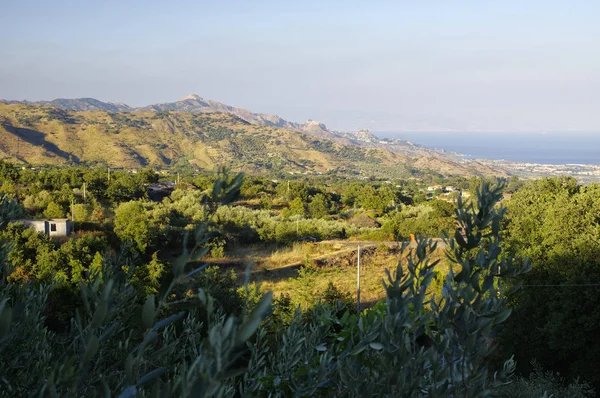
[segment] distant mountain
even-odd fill
[[[275,174],[320,174],[329,173],[364,177],[407,178],[423,173],[470,176],[487,174],[506,175],[502,169],[491,169],[475,162],[457,161],[426,153],[411,155],[386,149],[386,146],[411,148],[411,144],[400,140],[379,140],[366,131],[345,134],[330,132],[322,124],[310,121],[303,125],[307,132],[299,132],[285,124],[281,127],[261,122],[251,122],[233,112],[201,111],[189,111],[193,107],[200,107],[199,102],[208,102],[194,97],[180,101],[188,104],[188,111],[174,111],[172,107],[164,104],[156,108],[131,112],[93,111],[71,111],[56,107],[19,104],[0,104],[0,157],[19,163],[36,165],[76,163],[83,164],[107,164],[114,167],[137,168],[149,165],[157,168],[178,167],[191,167],[211,169],[221,165],[248,172],[265,172]],[[334,135],[338,141],[316,136],[317,134]],[[210,104],[202,108],[216,109],[217,105]],[[156,109],[170,110],[165,112]]]
[[[155,104],[136,108],[120,103],[104,102],[91,98],[63,99],[57,99],[50,101],[10,101],[4,100],[0,101],[5,103],[44,106],[53,106],[64,110],[85,111],[101,110],[111,112],[144,112],[148,111],[159,112],[169,111],[184,112],[200,112],[204,113],[215,112],[227,113],[237,116],[250,123],[278,127],[303,132],[320,137],[340,140],[342,138],[335,135],[322,123],[311,120],[301,123],[288,121],[276,115],[255,113],[245,109],[235,107],[211,100],[206,100],[194,93],[174,102]]]
[[[348,145],[356,145],[364,147],[386,149],[394,152],[413,156],[420,155],[435,156],[444,155],[442,152],[424,147],[404,140],[394,139],[379,139],[367,130],[361,130],[349,133],[340,132],[328,129],[324,123],[312,120],[301,123],[288,121],[276,115],[254,113],[245,109],[233,107],[216,101],[206,100],[197,95],[193,94],[174,102],[152,105],[136,109],[136,111],[170,111],[193,112],[220,112],[232,114],[252,124],[258,124],[283,128],[300,132]]]
[[[204,99],[194,93],[174,102],[156,104],[137,108],[133,108],[125,104],[118,103],[104,102],[91,98],[67,99],[58,99],[51,101],[28,102],[24,101],[3,101],[7,103],[15,103],[31,105],[54,106],[63,110],[86,111],[101,110],[111,112],[178,112],[201,113],[225,113],[234,115],[251,124],[262,125],[281,128],[303,133],[320,138],[326,139],[346,145],[355,145],[366,148],[378,148],[405,155],[414,156],[445,157],[453,161],[460,161],[459,157],[440,150],[432,149],[400,139],[381,139],[375,136],[366,129],[348,133],[331,130],[327,128],[325,124],[312,120],[301,123],[288,121],[276,115],[255,113],[242,108],[238,108],[215,101]]]
[[[289,122],[275,115],[261,114],[253,113],[245,109],[233,107],[213,100],[206,100],[196,94],[191,94],[175,102],[150,105],[145,107],[137,108],[136,111],[158,111],[203,112],[219,112],[233,114],[253,124],[261,124],[278,127],[294,129],[300,125],[296,123]]]
[[[322,123],[311,120],[301,123],[288,121],[276,115],[256,113],[250,111],[242,108],[238,108],[215,101],[211,100],[206,100],[194,93],[174,102],[150,105],[145,107],[137,108],[136,111],[170,111],[193,112],[219,112],[233,114],[250,123],[283,128],[307,133],[319,137],[332,139],[339,138],[334,134]]]
[[[74,99],[55,99],[51,101],[37,101],[33,102],[27,101],[1,101],[10,104],[21,104],[43,106],[53,106],[64,110],[83,111],[89,111],[100,110],[112,112],[128,112],[134,109],[125,104],[119,103],[103,102],[93,98],[78,98]]]

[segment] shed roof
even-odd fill
[[[13,222],[34,222],[51,221],[55,222],[70,221],[70,219],[66,218],[54,218],[50,219],[14,219],[10,221]]]

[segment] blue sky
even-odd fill
[[[318,119],[335,129],[349,130],[366,127],[375,130],[456,129],[556,131],[575,130],[600,130],[600,1],[398,1],[392,2],[314,1],[291,2],[235,1],[24,1],[4,1],[0,7],[0,24],[3,28],[0,49],[0,98],[37,100],[70,97],[90,97],[138,106],[152,103],[172,101],[191,93],[258,112],[275,113],[292,120]]]

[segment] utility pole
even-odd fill
[[[357,314],[360,314],[360,246],[358,246],[357,255]]]
[[[86,184],[84,181],[83,186],[83,192],[84,204],[88,203],[86,201]]]
[[[110,185],[110,168],[108,165],[107,177],[108,175],[108,182]]]
[[[75,227],[74,210],[74,201],[72,198],[71,203],[71,217],[72,223],[73,233],[75,233]]]

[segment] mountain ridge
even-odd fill
[[[83,97],[81,98],[75,98],[71,99],[67,98],[59,98],[47,101],[46,100],[38,101],[29,101],[25,100],[21,101],[15,100],[0,100],[0,102],[8,104],[19,104],[39,106],[53,106],[64,110],[83,111],[101,110],[115,112],[129,112],[135,109],[123,103],[104,102],[90,97]]]
[[[378,147],[381,143],[366,131],[356,134],[349,133],[342,138],[349,144],[286,128],[250,122],[234,114],[226,112],[144,111],[129,112],[93,111],[72,111],[50,106],[14,104],[0,104],[0,157],[19,163],[36,165],[76,163],[85,164],[101,163],[115,167],[136,168],[147,166],[162,168],[180,166],[209,169],[225,164],[241,171],[301,174],[335,173],[367,177],[371,176],[408,178],[417,174],[430,172],[448,175],[506,175],[504,170],[490,168],[484,165],[447,159],[433,155],[411,155]],[[320,129],[317,121],[310,125]],[[356,145],[362,138],[364,146]]]
[[[132,107],[123,103],[104,102],[93,98],[79,98],[69,99],[61,98],[48,101],[17,101],[1,100],[0,102],[11,104],[21,104],[39,106],[53,106],[63,110],[80,111],[91,111],[98,110],[112,112],[188,112],[203,113],[220,112],[232,114],[252,124],[257,124],[288,129],[348,145],[356,145],[368,148],[382,148],[398,153],[414,156],[441,156],[448,157],[448,153],[438,150],[424,147],[405,140],[388,138],[380,139],[365,129],[354,132],[342,132],[328,129],[324,123],[310,119],[304,122],[295,122],[284,119],[277,115],[260,113],[255,113],[243,108],[234,107],[217,101],[206,99],[196,94],[190,94],[174,102],[159,103],[140,107]],[[449,156],[453,160],[458,160],[457,156]]]

